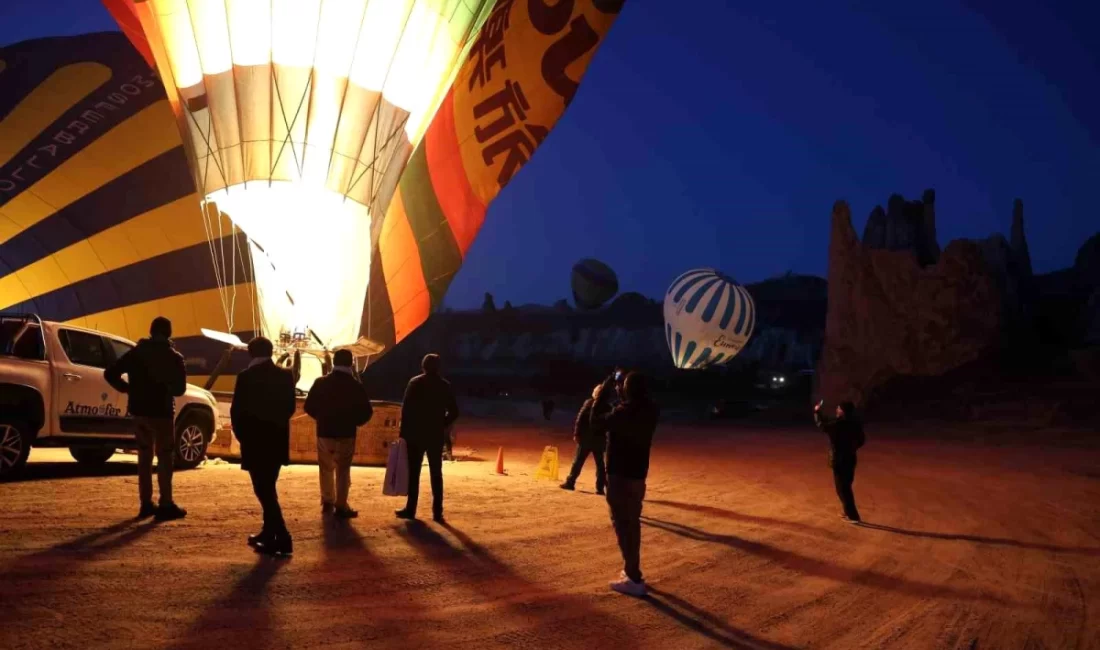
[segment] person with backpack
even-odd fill
[[[573,491],[577,480],[589,455],[593,456],[596,466],[596,491],[598,495],[604,495],[606,478],[604,462],[604,454],[606,446],[606,440],[605,431],[592,427],[591,420],[592,408],[599,393],[599,385],[593,391],[591,397],[584,402],[575,420],[573,435],[573,439],[577,446],[573,462],[569,473],[565,481],[560,485],[561,489]]]
[[[829,456],[829,465],[832,469],[836,491],[843,508],[842,518],[850,523],[857,524],[862,522],[856,505],[852,487],[857,461],[857,451],[865,442],[865,436],[862,425],[855,413],[855,405],[849,401],[842,402],[836,409],[836,418],[830,421],[821,415],[822,401],[815,405],[813,413],[815,425],[829,436],[830,445]]]

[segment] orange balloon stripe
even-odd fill
[[[452,88],[447,94],[425,135],[425,145],[430,178],[434,192],[444,215],[450,226],[463,258],[483,224],[487,206],[475,195],[462,162],[454,115],[454,92]]]

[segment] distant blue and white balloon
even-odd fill
[[[749,292],[732,279],[713,269],[696,269],[682,274],[672,284],[664,297],[664,313],[667,343],[675,366],[682,369],[700,369],[727,363],[741,351],[751,336],[755,323],[755,305]]]

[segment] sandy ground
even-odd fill
[[[621,569],[604,502],[592,493],[594,472],[590,461],[574,494],[533,478],[539,450],[557,436],[565,465],[572,446],[562,428],[465,424],[458,446],[477,448],[472,460],[445,464],[448,525],[399,522],[391,514],[404,500],[381,496],[382,469],[355,468],[351,500],[362,516],[346,525],[322,521],[314,466],[287,468],[279,486],[297,552],[290,560],[263,559],[243,543],[259,527],[259,511],[245,474],[234,464],[210,464],[176,476],[177,500],[191,511],[186,520],[161,524],[132,521],[137,505],[134,457],[119,455],[102,470],[89,472],[73,464],[65,450],[36,450],[23,480],[0,485],[0,648],[119,647],[270,648],[348,647],[699,648],[1100,648],[1100,445],[1047,448],[1038,445],[924,441],[874,431],[860,461],[855,490],[867,526],[855,527],[841,522],[819,435],[811,430],[661,427],[643,516],[643,564],[653,595],[642,601],[612,594],[606,585]],[[508,476],[493,475],[497,445],[504,445]]]

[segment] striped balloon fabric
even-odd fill
[[[674,365],[681,369],[700,369],[727,363],[740,352],[749,340],[755,326],[755,305],[748,291],[732,279],[713,269],[696,269],[683,274],[674,281],[666,293],[664,301],[664,313],[667,341]]]
[[[0,48],[0,313],[35,312],[45,319],[100,330],[134,340],[144,337],[154,316],[171,318],[178,350],[184,354],[192,383],[201,384],[219,359],[224,346],[201,335],[201,327],[235,332],[247,341],[254,329],[251,266],[244,237],[228,220],[204,219],[176,124],[159,79],[121,33],[102,33],[32,40]]]

